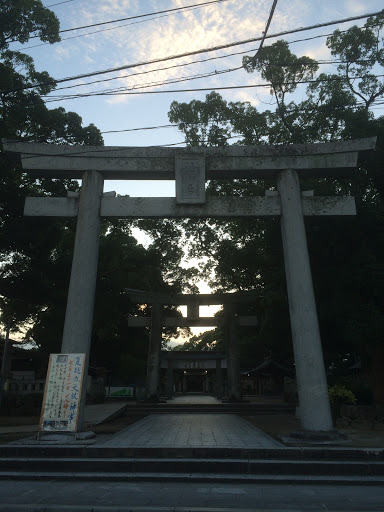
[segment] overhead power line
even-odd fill
[[[265,30],[258,49],[252,60],[254,64],[256,60],[258,55],[262,48],[265,40],[267,36],[268,30],[273,17],[274,13],[277,3],[278,0],[274,0],[272,5],[268,19],[266,25]]]
[[[264,36],[241,41],[238,41],[231,43],[184,53],[141,62],[93,72],[73,76],[51,81],[38,83],[4,91],[2,93],[7,93],[36,88],[45,85],[54,85],[58,83],[62,83],[75,80],[124,70],[142,66],[195,55],[215,51],[262,40]],[[327,26],[344,23],[377,15],[383,11],[378,12],[372,13],[341,19],[314,25],[281,32],[265,36],[265,38],[272,38],[299,32],[311,30]]]
[[[55,98],[46,100],[47,103],[61,101],[64,99],[77,99],[89,96],[100,96],[131,95],[158,94],[166,94],[173,93],[171,94],[190,92],[203,92],[215,90],[215,91],[222,90],[247,89],[248,88],[271,88],[270,82],[265,84],[258,84],[244,85],[202,88],[169,90],[151,91],[133,91],[134,87],[130,90],[113,93],[101,93],[77,95],[67,98]],[[295,85],[326,82],[339,81],[344,81],[345,77],[331,77],[318,80],[318,79],[293,82],[285,82],[281,85]],[[360,79],[365,77],[359,76],[355,76],[354,79]],[[374,75],[377,77],[383,77],[384,75]]]
[[[82,34],[78,34],[68,37],[62,38],[54,44],[58,44],[70,40],[82,37],[86,37],[95,34],[115,30],[133,25],[145,23],[157,20],[163,18],[177,15],[183,12],[188,12],[194,10],[196,10],[200,8],[199,4],[196,5],[189,8],[184,8],[184,11],[181,11],[164,14],[159,16],[155,16],[151,18],[127,23],[113,27],[96,30]],[[37,48],[43,46],[52,45],[48,42],[44,42],[34,45],[30,46],[22,47],[23,51],[30,49]]]
[[[117,80],[121,80],[141,75],[154,73],[168,70],[180,67],[185,67],[210,61],[222,59],[234,56],[247,54],[257,49],[250,49],[223,55],[202,59],[180,64],[175,64],[170,66],[152,69],[124,75],[96,80],[88,82],[65,86],[56,88],[55,91],[76,88],[94,84]],[[329,33],[291,41],[290,40],[289,44],[311,40],[322,37],[328,37],[332,34]],[[342,61],[331,60],[333,61],[317,61],[318,64],[329,64],[342,63]],[[238,67],[233,69],[239,69]]]
[[[193,7],[200,7],[205,6],[211,4],[225,2],[230,0],[211,0],[200,4],[196,4],[175,8],[164,10],[133,16],[102,22],[81,26],[67,29],[59,30],[59,33],[65,33],[73,31],[105,25],[129,20],[142,18],[170,12],[181,11]],[[35,35],[30,37],[30,39],[40,37],[39,35]],[[58,5],[58,4],[54,4],[50,6]],[[66,0],[69,1],[74,1],[72,0]],[[59,2],[62,3],[67,3],[65,2]]]
[[[194,4],[186,6],[164,10],[133,16],[123,18],[109,21],[92,24],[83,26],[65,29],[58,32],[63,33],[82,29],[95,27],[98,26],[115,23],[128,20],[141,18],[145,17],[152,16],[159,14],[184,10],[193,7],[200,7],[205,6],[211,4],[225,2],[229,0],[213,0],[198,4]]]
[[[107,89],[100,91],[80,93],[76,94],[58,95],[52,95],[52,94],[44,96],[50,100],[54,98],[63,99],[70,99],[80,97],[86,97],[102,95],[115,95],[128,90],[141,89],[167,85],[205,78],[233,72],[242,69],[242,65],[238,67],[222,70],[215,70],[207,73],[190,76],[179,77],[166,79],[164,80],[132,85],[131,87],[126,86],[115,89]]]
[[[53,4],[46,6],[44,7],[49,8],[50,8],[55,6],[67,3],[74,1],[76,0],[66,0]]]
[[[211,121],[207,123],[201,122],[184,123],[161,125],[157,126],[145,127],[139,127],[124,129],[117,130],[101,131],[100,134],[123,133],[137,131],[142,131],[163,129],[168,128],[179,128],[181,124],[187,127],[190,125],[193,126],[200,125],[205,126],[214,125],[218,124]],[[345,110],[345,104],[338,103],[340,104],[324,105],[316,105],[315,109],[323,111],[334,111],[338,109]],[[301,107],[295,110],[286,110],[286,113],[309,113],[313,112],[314,108],[310,107],[305,108],[301,106]],[[363,102],[359,101],[354,105],[349,105],[348,108],[353,109],[359,108],[364,105]],[[384,101],[379,101],[371,106],[376,108],[380,105],[384,105]]]
[[[173,127],[177,127],[180,125],[176,124],[166,124],[168,125],[164,125],[149,127],[142,127],[126,129],[118,130],[103,131],[99,133],[105,134],[108,133],[118,133],[136,131],[140,131],[151,130],[167,128]]]
[[[119,87],[115,89],[107,89],[91,92],[87,92],[75,94],[65,94],[59,95],[55,94],[51,94],[44,96],[50,100],[65,100],[103,95],[117,95],[122,92],[136,89],[140,89],[161,86],[206,78],[234,72],[242,69],[242,65],[237,67],[221,70],[216,70],[202,74],[165,79],[166,80],[135,84],[130,87],[129,86]],[[318,61],[317,64],[322,65],[334,65],[343,63],[346,61],[336,60],[329,61]],[[283,66],[289,66],[291,65],[283,62],[278,62],[272,66],[278,67]],[[80,87],[89,84],[79,84],[75,86],[65,87],[56,90],[62,90],[76,87]],[[130,75],[126,75],[126,77],[130,77],[139,75],[142,73],[135,73]],[[151,70],[146,73],[152,72]]]

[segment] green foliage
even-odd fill
[[[371,109],[384,95],[384,84],[381,77],[384,63],[382,30],[384,21],[384,14],[369,19],[363,28],[352,27],[344,33],[337,31],[326,40],[333,56],[340,61],[337,73],[316,75],[318,63],[304,56],[294,56],[284,40],[265,47],[256,56],[243,59],[247,72],[256,72],[269,83],[277,105],[276,111],[260,112],[249,103],[233,103],[225,101],[216,91],[208,94],[205,101],[171,104],[169,119],[178,125],[190,146],[217,145],[230,142],[230,137],[238,137],[238,144],[284,144],[328,141],[377,136],[376,151],[360,162],[359,170],[350,179],[328,178],[301,182],[303,189],[315,189],[315,195],[354,195],[356,200],[358,213],[356,218],[306,218],[306,228],[321,331],[327,366],[353,352],[365,362],[369,360],[367,353],[369,345],[382,342],[384,323],[383,199],[384,195],[384,117],[373,117]],[[217,291],[254,290],[257,295],[258,327],[253,330],[254,341],[247,344],[247,334],[241,334],[248,354],[256,344],[255,358],[262,354],[279,355],[286,359],[291,358],[290,329],[280,231],[278,219],[222,221],[209,219],[189,221],[183,223],[191,256],[201,258],[201,274],[209,276],[211,286]],[[217,196],[243,196],[264,195],[264,190],[274,186],[274,181],[233,180],[232,182],[212,181],[208,184],[207,194]],[[310,80],[305,100],[298,102],[292,101],[292,94],[305,80]],[[189,343],[193,349],[204,341],[201,337]]]
[[[27,42],[29,38],[35,36],[39,37],[41,41],[52,43],[60,41],[59,30],[59,21],[53,12],[44,6],[40,0],[0,0],[0,51],[7,48],[10,42],[17,41],[21,43]]]
[[[50,352],[57,352],[60,348],[72,258],[76,221],[69,219],[60,220],[23,217],[24,200],[28,196],[66,196],[68,191],[79,191],[78,181],[43,179],[36,181],[25,175],[19,165],[0,153],[0,297],[1,321],[12,318],[12,331],[23,330],[25,340],[36,344],[44,361]],[[149,314],[148,308],[143,311],[137,304],[130,304],[123,291],[124,287],[153,291],[169,289],[161,273],[166,264],[160,260],[163,254],[168,260],[167,274],[179,292],[180,271],[178,264],[181,252],[177,244],[164,242],[171,239],[171,233],[165,238],[166,229],[162,228],[158,235],[164,246],[144,249],[131,234],[131,227],[125,222],[115,220],[102,223],[100,242],[100,256],[95,308],[95,317],[92,341],[91,366],[105,366],[123,375],[129,365],[138,367],[135,375],[142,375],[146,359],[148,338],[146,329],[128,329],[127,314]],[[59,40],[59,26],[55,16],[37,0],[0,1],[0,136],[17,140],[61,144],[103,145],[101,132],[93,125],[83,126],[81,117],[73,112],[67,112],[62,108],[48,109],[41,96],[54,89],[54,80],[45,72],[37,71],[32,58],[19,52],[10,51],[7,47],[10,40],[26,41],[33,36],[52,43]],[[172,336],[177,331],[169,329],[165,336]],[[128,355],[119,362],[121,354]],[[31,87],[42,82],[46,84]],[[172,274],[172,266],[177,267]]]
[[[339,385],[335,385],[328,388],[329,399],[331,404],[339,405],[344,404],[356,404],[356,398],[353,392],[349,389],[344,386]]]
[[[295,91],[299,82],[312,79],[318,68],[318,64],[312,59],[306,56],[298,57],[291,52],[286,41],[280,40],[270,46],[265,46],[258,52],[256,60],[248,57],[244,57],[243,64],[247,72],[259,71],[262,77],[271,84],[271,94],[273,94],[280,104],[284,103],[284,99],[287,93],[291,93]]]
[[[224,341],[223,334],[223,329],[220,327],[203,332],[199,335],[193,336],[189,338],[189,340],[182,344],[178,345],[173,348],[174,351],[215,351],[213,352],[221,351],[225,351]]]
[[[355,26],[342,33],[337,29],[327,40],[327,45],[330,47],[332,55],[339,57],[342,61],[338,69],[345,78],[348,85],[352,93],[360,98],[364,103],[366,110],[379,97],[383,95],[384,91],[384,83],[376,74],[374,69],[376,65],[384,66],[384,39],[380,35],[384,25],[384,10],[380,15],[368,19],[363,30]]]

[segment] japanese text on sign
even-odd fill
[[[85,354],[51,354],[48,369],[43,402],[42,411],[40,422],[40,431],[76,431],[77,427],[84,370]]]

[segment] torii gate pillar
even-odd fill
[[[100,220],[99,212],[104,183],[103,176],[100,172],[92,171],[86,171],[83,175],[79,203],[79,207],[71,271],[61,349],[61,353],[86,353],[84,375],[88,374],[89,357],[92,332],[95,294],[99,252]],[[79,419],[78,424],[82,426],[86,394],[86,386],[84,386],[81,398],[82,403],[79,410]]]
[[[303,215],[301,194],[298,176],[296,170],[285,170],[277,176],[277,187],[279,192],[282,212],[281,219],[281,226],[290,316],[300,410],[300,417],[303,429],[311,431],[331,431],[333,426],[328,395],[327,382],[324,363],[311,272]]]
[[[235,311],[235,304],[224,304],[224,332],[227,355],[227,367],[228,389],[228,397],[230,401],[241,401],[241,384],[240,375],[239,352],[237,333],[237,321]]]
[[[161,352],[162,330],[162,315],[163,305],[155,302],[152,305],[149,340],[148,361],[147,368],[146,399],[150,401],[159,401],[159,389],[160,367]]]

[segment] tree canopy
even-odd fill
[[[20,329],[24,334],[24,340],[35,343],[44,357],[60,349],[76,224],[72,219],[24,218],[23,211],[25,197],[42,195],[55,196],[66,196],[68,191],[79,191],[79,183],[75,180],[32,179],[22,171],[21,167],[1,152],[0,157],[0,306],[3,325],[11,317],[13,333]],[[177,245],[164,243],[163,247],[150,247],[146,249],[133,237],[130,224],[118,220],[103,221],[100,239],[100,253],[92,346],[91,365],[105,365],[116,370],[118,376],[142,374],[146,363],[147,338],[145,329],[128,329],[127,314],[149,314],[138,305],[130,304],[123,291],[124,287],[148,290],[172,289],[177,292],[182,290],[183,277],[178,264],[183,252]],[[47,72],[36,69],[32,57],[9,49],[9,43],[13,41],[24,43],[33,36],[50,43],[59,42],[59,23],[55,15],[38,0],[0,0],[0,137],[26,141],[60,144],[103,145],[103,138],[98,128],[92,124],[84,126],[81,117],[76,112],[69,112],[62,108],[48,109],[42,97],[55,88],[55,81]],[[165,240],[166,229],[162,225],[158,234]],[[166,341],[176,331],[170,329],[165,334]],[[167,264],[162,260],[161,255],[167,256]]]
[[[358,214],[355,218],[309,218],[305,220],[323,344],[328,367],[338,359],[361,360],[367,365],[373,347],[381,343],[384,326],[383,286],[384,282],[383,234],[384,117],[373,115],[373,108],[383,100],[384,90],[382,71],[384,65],[383,14],[368,19],[363,28],[353,27],[343,32],[337,31],[327,38],[327,44],[337,65],[337,73],[318,73],[318,63],[309,57],[293,55],[286,40],[261,48],[256,57],[245,57],[243,62],[246,72],[257,73],[269,84],[277,109],[260,111],[249,102],[227,102],[215,91],[207,95],[205,101],[194,100],[188,103],[171,102],[169,120],[177,123],[189,146],[270,144],[320,142],[377,136],[376,152],[360,162],[357,172],[349,179],[326,178],[315,180],[302,180],[302,189],[315,189],[315,195],[353,195],[356,199]],[[206,221],[185,221],[184,229],[191,242],[190,255],[202,257],[201,267],[215,291],[254,290],[259,297],[258,308],[259,324],[253,341],[263,348],[265,354],[289,358],[291,351],[289,321],[279,223],[277,219],[218,221],[211,219]],[[207,193],[211,195],[263,195],[265,189],[274,188],[275,182],[266,180],[235,180],[234,182],[210,181]],[[191,341],[193,346],[212,347],[213,333]],[[296,102],[294,92],[308,81],[305,100]],[[220,341],[220,332],[215,337]]]

